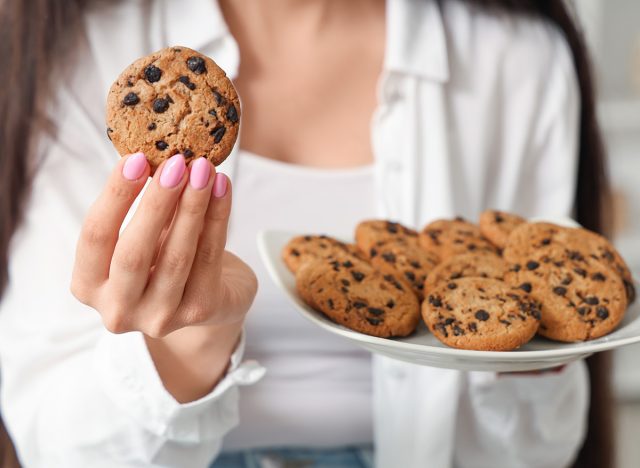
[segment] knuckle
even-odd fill
[[[118,182],[113,182],[108,185],[108,193],[111,198],[121,201],[125,201],[131,199],[133,195],[133,192],[130,187],[126,186],[127,185],[116,183]]]
[[[164,213],[167,209],[167,204],[161,194],[157,192],[150,191],[145,195],[147,195],[144,200],[145,210],[153,213],[156,215],[160,215]]]
[[[157,320],[145,327],[144,333],[152,338],[158,339],[163,338],[173,331],[171,325],[171,321],[165,317],[161,317],[163,318]]]
[[[205,213],[206,207],[205,203],[201,200],[194,197],[184,197],[181,203],[180,210],[185,214],[191,217],[201,217]]]
[[[212,265],[217,263],[220,251],[220,248],[214,245],[208,243],[204,243],[198,247],[197,254],[199,262],[205,265]]]
[[[127,273],[136,273],[141,271],[145,265],[145,256],[139,250],[131,249],[119,249],[114,256],[114,265],[119,269]]]
[[[163,254],[163,262],[167,268],[168,268],[172,271],[178,272],[182,272],[190,267],[191,259],[190,255],[186,252],[181,251],[176,249],[166,249]]]
[[[80,302],[87,305],[90,305],[92,295],[91,290],[83,281],[74,276],[72,279],[70,286],[70,291],[73,296]]]
[[[98,220],[92,218],[88,218],[85,222],[84,227],[82,233],[82,240],[86,243],[90,245],[102,245],[106,244],[109,240],[111,236],[109,230],[104,227]]]
[[[209,319],[210,315],[210,310],[202,304],[192,304],[184,308],[183,313],[185,323],[189,325],[195,325],[200,324],[204,322]]]
[[[128,321],[125,314],[121,313],[117,308],[116,310],[105,313],[102,315],[102,319],[104,327],[110,332],[116,334],[121,334],[132,330],[130,328],[128,325]]]

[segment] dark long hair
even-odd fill
[[[10,239],[20,221],[22,209],[29,191],[30,177],[28,158],[32,152],[34,137],[44,124],[41,109],[55,84],[51,77],[61,57],[69,56],[69,46],[81,31],[83,13],[89,5],[103,0],[0,0],[0,84],[0,219],[0,298],[8,280],[7,258]],[[593,79],[584,39],[565,3],[560,0],[466,0],[480,7],[502,12],[538,16],[556,25],[563,33],[571,49],[580,86],[581,106],[578,182],[576,196],[577,219],[583,226],[598,232],[607,233],[610,197],[605,167],[605,154],[601,135],[596,118]],[[608,468],[614,466],[612,407],[610,380],[610,355],[602,353],[588,359],[591,389],[591,402],[587,440],[580,452],[576,465],[582,468]]]

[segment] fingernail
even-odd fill
[[[193,162],[191,166],[190,175],[190,184],[194,189],[198,190],[202,189],[206,187],[208,183],[210,174],[210,164],[206,158],[200,157]]]
[[[143,174],[147,166],[147,162],[145,156],[142,152],[138,152],[128,156],[124,164],[122,171],[123,177],[128,180],[133,181],[139,179]]]
[[[220,198],[224,197],[227,191],[227,176],[222,173],[217,173],[214,180],[213,190],[213,194],[215,198]]]
[[[178,185],[181,181],[186,168],[185,160],[182,154],[176,154],[169,159],[165,164],[160,175],[160,185],[165,188],[172,188]]]

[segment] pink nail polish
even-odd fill
[[[213,190],[213,194],[215,198],[220,198],[224,197],[227,191],[227,176],[222,173],[217,173],[214,180]]]
[[[178,185],[182,179],[186,168],[185,160],[182,154],[176,154],[167,161],[163,167],[159,181],[161,186],[165,188],[172,188]]]
[[[143,174],[147,166],[147,162],[145,156],[142,152],[138,152],[128,156],[123,166],[122,173],[124,178],[128,180],[133,181],[139,179]]]
[[[200,157],[193,162],[191,166],[190,175],[190,184],[194,189],[198,190],[202,189],[206,187],[208,183],[210,174],[210,164],[206,158]]]

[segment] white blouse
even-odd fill
[[[26,467],[205,467],[219,451],[226,433],[239,424],[239,386],[255,384],[265,371],[256,361],[242,362],[244,343],[233,353],[229,373],[209,395],[188,404],[178,404],[162,386],[140,333],[113,335],[105,331],[96,312],[78,303],[68,291],[76,241],[84,214],[101,189],[117,157],[104,132],[105,100],[110,83],[133,59],[168,45],[186,45],[210,55],[234,78],[237,74],[240,53],[216,2],[207,0],[129,0],[95,7],[86,17],[87,35],[77,43],[78,55],[72,69],[62,76],[48,113],[57,124],[57,133],[40,138],[33,183],[23,221],[12,242],[9,267],[10,281],[0,307],[1,412]],[[387,0],[386,53],[378,89],[378,106],[370,127],[374,152],[375,214],[418,227],[435,218],[458,214],[473,219],[487,207],[517,211],[524,216],[560,216],[572,213],[576,181],[579,95],[570,52],[563,38],[553,27],[533,18],[488,15],[457,0],[445,0],[442,12],[434,0]],[[372,369],[373,429],[377,467],[557,468],[569,464],[584,435],[588,402],[586,367],[579,361],[560,373],[541,376],[509,376],[421,367],[374,356]],[[232,155],[220,168],[235,180],[238,159]]]
[[[299,315],[289,300],[272,281],[259,255],[256,239],[262,229],[287,230],[300,233],[329,233],[340,236],[351,237],[356,221],[375,217],[373,165],[344,169],[317,169],[274,161],[240,149],[237,155],[233,192],[233,217],[230,223],[227,248],[248,263],[256,274],[260,287],[245,323],[246,344],[245,358],[257,360],[267,371],[260,383],[242,389],[239,405],[240,424],[225,437],[223,451],[258,447],[334,447],[344,445],[372,444],[373,439],[371,354],[341,338],[326,332]]]

